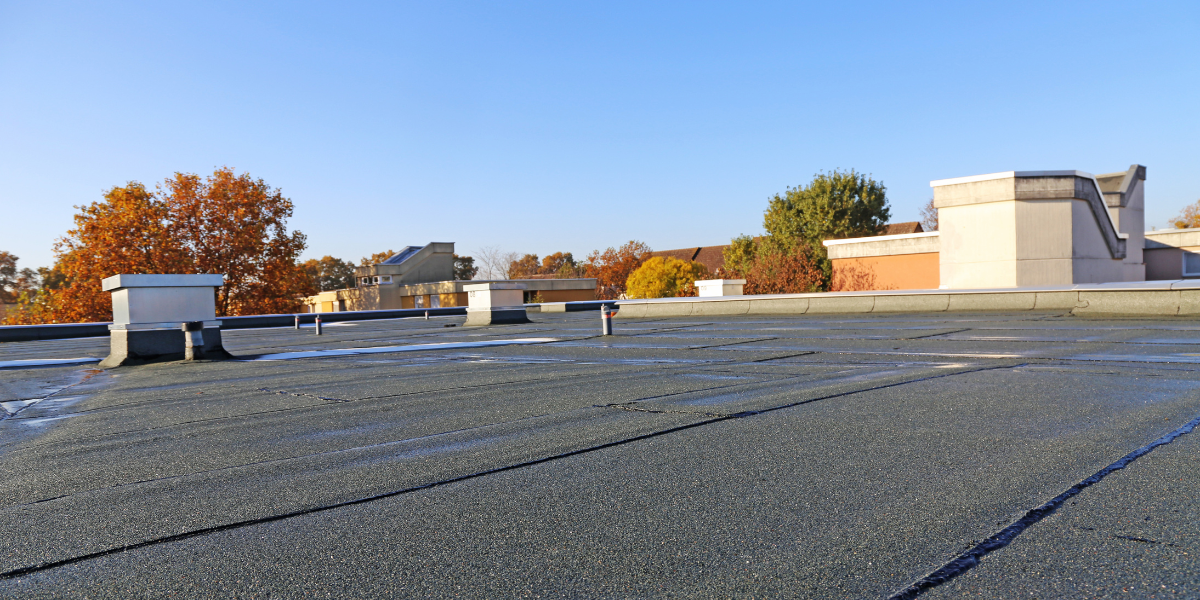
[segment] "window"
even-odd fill
[[[362,277],[361,280],[361,285],[372,285],[372,278],[370,277]]]
[[[430,308],[440,308],[440,296],[436,294],[430,294]]]
[[[373,278],[373,282],[375,285],[386,284],[392,284],[392,275],[385,275],[383,276],[376,276]]]
[[[1182,252],[1183,258],[1183,267],[1182,271],[1184,276],[1200,276],[1200,253],[1185,250]]]
[[[414,297],[415,304],[415,308],[425,308],[425,297],[419,295]]]

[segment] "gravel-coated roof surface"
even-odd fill
[[[1200,597],[1200,432],[1188,433],[1200,416],[1200,321],[1095,319],[1048,314],[852,315],[617,320],[613,337],[598,337],[598,314],[531,314],[531,325],[462,328],[463,317],[366,321],[329,325],[319,338],[311,328],[226,331],[225,347],[245,360],[162,364],[98,371],[90,364],[0,368],[0,597],[42,598],[221,597],[254,598],[528,597],[541,598],[745,597],[850,598],[923,597]],[[0,362],[105,356],[106,339],[0,343]],[[395,352],[319,352],[381,346]]]

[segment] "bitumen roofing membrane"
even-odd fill
[[[349,322],[315,331],[286,328],[226,331],[225,345],[240,361],[164,363],[99,371],[91,364],[33,366],[39,361],[104,357],[106,338],[0,344],[0,516],[0,596],[28,598],[232,597],[245,598],[355,597],[795,597],[799,598],[1108,597],[1200,597],[1200,432],[1190,432],[1200,417],[1200,320],[1088,319],[1052,313],[843,315],[616,320],[614,336],[600,337],[597,313],[531,314],[531,324],[464,328],[460,317]]]

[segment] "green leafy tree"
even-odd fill
[[[628,276],[626,287],[626,295],[630,298],[656,298],[696,296],[695,281],[705,279],[709,276],[708,269],[698,262],[682,260],[674,257],[660,257],[650,258]]]
[[[35,292],[41,287],[39,273],[29,268],[18,268],[18,257],[8,252],[0,251],[0,303],[16,303],[23,294]]]
[[[309,259],[301,264],[317,289],[321,291],[344,289],[355,287],[355,276],[353,263],[326,255],[320,259]]]
[[[470,256],[460,256],[454,253],[453,257],[454,261],[454,279],[463,281],[472,280],[479,271],[479,267],[475,266],[474,258]]]
[[[723,251],[723,265],[720,275],[724,277],[737,278],[744,278],[754,261],[757,251],[757,243],[751,236],[742,235],[733,239],[730,244]]]
[[[802,240],[823,256],[822,240],[875,235],[891,216],[885,186],[869,177],[853,170],[846,172],[836,170],[828,174],[818,173],[809,185],[804,187],[788,188],[782,196],[777,194],[769,200],[768,208],[764,215],[764,226],[772,242],[787,249]]]
[[[782,290],[828,291],[832,278],[832,267],[823,244],[823,240],[876,235],[891,217],[884,184],[854,170],[846,171],[835,170],[831,173],[818,173],[807,186],[791,188],[770,198],[763,222],[767,235],[760,238],[738,237],[725,249],[723,275],[747,279],[747,293],[778,293]],[[815,264],[823,275],[814,284],[810,267]],[[768,278],[792,278],[796,281],[767,281]],[[754,292],[750,290],[773,290]]]

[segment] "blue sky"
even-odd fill
[[[372,252],[435,241],[455,241],[460,255],[487,246],[542,255],[559,250],[582,254],[637,238],[657,249],[722,244],[740,233],[758,233],[768,196],[810,181],[817,171],[855,168],[886,184],[894,221],[913,220],[930,195],[929,180],[1011,170],[1074,169],[1101,174],[1147,164],[1147,226],[1165,227],[1168,218],[1200,195],[1200,3],[706,3],[465,3],[11,3],[0,0],[0,248],[20,255],[22,267],[50,265],[53,241],[71,227],[74,206],[97,201],[105,189],[133,180],[152,185],[177,171],[206,174],[223,164],[262,178],[296,202],[291,226],[309,235],[308,258],[329,254],[354,261]]]

